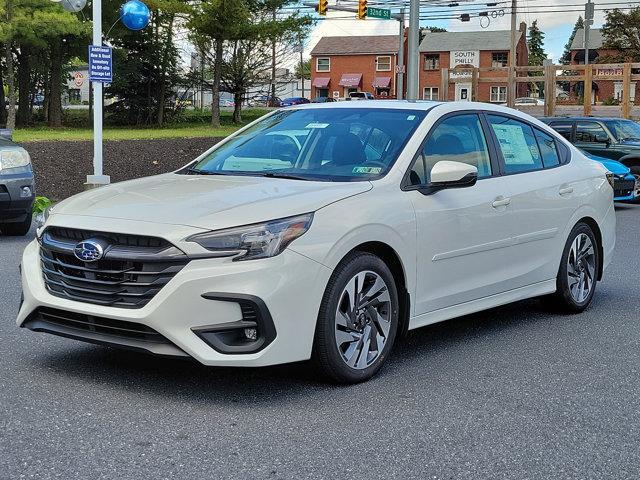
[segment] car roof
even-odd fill
[[[606,117],[584,116],[554,116],[552,117],[540,117],[540,120],[545,122],[557,120],[579,121],[583,120],[590,121],[600,121],[604,122],[609,121],[618,121],[623,120],[628,121],[632,121],[632,120],[615,117]]]
[[[296,109],[320,109],[324,108],[335,109],[340,108],[351,109],[356,108],[360,109],[365,108],[401,109],[412,110],[423,110],[427,111],[436,106],[444,102],[424,101],[392,100],[371,100],[366,102],[335,102],[330,105],[322,103],[312,103],[293,106],[287,108]]]

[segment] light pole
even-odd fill
[[[93,81],[91,83],[93,90],[93,175],[87,175],[86,187],[90,188],[108,184],[110,183],[110,177],[103,174],[103,82]],[[92,42],[94,46],[102,46],[102,15],[101,0],[93,0],[92,5],[93,28],[92,33]]]
[[[419,14],[420,0],[410,0],[409,17],[407,74],[407,93],[406,98],[409,100],[418,100],[419,61],[419,55],[418,51],[419,43]]]

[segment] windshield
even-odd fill
[[[609,129],[615,138],[620,141],[625,140],[640,140],[640,125],[634,121],[628,120],[614,120],[612,121],[607,121],[606,124]]]
[[[365,108],[281,110],[266,117],[217,148],[186,172],[192,174],[269,176],[293,178],[302,180],[347,181],[369,180],[379,178],[388,172],[402,149],[426,114],[424,110],[412,110]]]

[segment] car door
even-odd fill
[[[485,297],[509,289],[509,265],[512,261],[509,248],[511,233],[510,193],[503,178],[496,175],[497,167],[487,135],[487,127],[478,113],[466,112],[443,117],[431,130],[407,175],[405,189],[414,206],[417,222],[417,242],[418,246],[416,267],[417,287],[414,302],[415,314],[421,314]],[[474,165],[478,168],[478,181],[471,187],[440,190],[431,194],[420,193],[416,186],[429,184],[431,168],[438,162],[444,160],[462,162]]]
[[[586,120],[579,120],[576,122],[575,139],[574,144],[578,147],[592,154],[606,158],[618,159],[620,156],[618,150],[612,146],[616,141],[605,128],[599,122]]]
[[[579,206],[578,187],[567,173],[566,162],[570,154],[569,149],[552,135],[522,120],[499,114],[487,114],[487,119],[499,148],[501,168],[510,193],[510,202],[514,254],[510,266],[510,276],[513,288],[518,288],[555,278],[558,268],[557,261],[558,245],[565,242],[562,236],[573,213]]]

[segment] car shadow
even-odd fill
[[[68,377],[76,377],[89,384],[106,383],[128,390],[134,385],[138,392],[154,396],[176,396],[182,401],[226,404],[233,403],[252,405],[264,403],[295,401],[298,396],[321,395],[343,387],[322,381],[309,361],[271,367],[249,368],[207,367],[190,360],[158,357],[136,352],[70,342],[66,348],[40,354],[30,360],[34,368],[46,369],[47,373]],[[370,383],[394,384],[396,375],[401,375],[416,362],[429,363],[429,357],[454,352],[471,342],[481,342],[496,335],[504,335],[505,329],[518,328],[530,323],[552,321],[553,314],[541,306],[539,301],[534,299],[492,309],[424,327],[410,332],[406,338],[399,339],[386,367]],[[362,384],[351,388],[364,393],[372,388]]]

